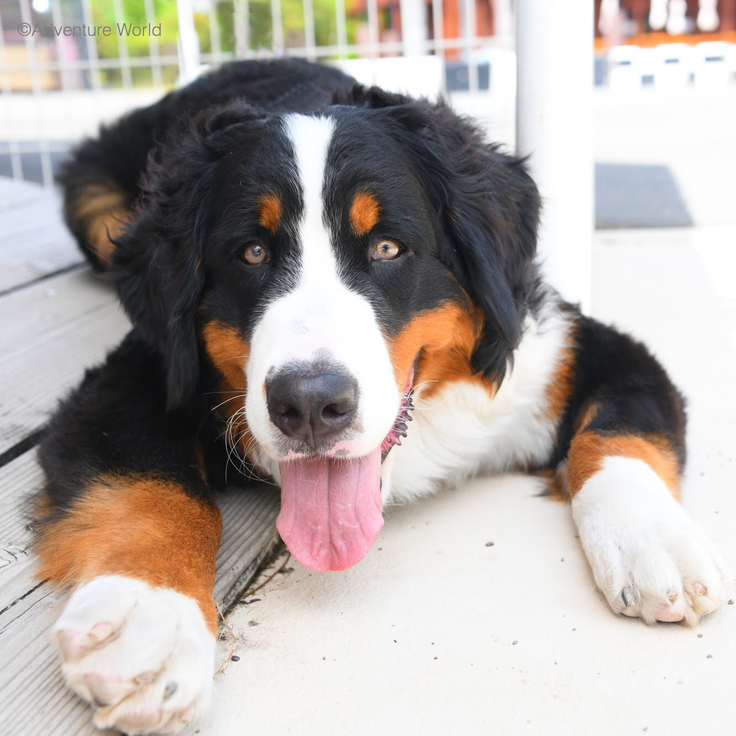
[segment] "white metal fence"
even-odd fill
[[[287,55],[335,63],[363,82],[430,96],[443,92],[493,92],[493,99],[503,98],[512,109],[516,85],[513,6],[530,0],[176,0],[0,0],[0,175],[52,184],[54,167],[75,140],[132,107],[152,102],[166,89],[196,77],[203,68],[237,58],[258,58]],[[722,42],[689,46],[678,44],[649,49],[618,45],[596,63],[597,84],[606,81],[613,90],[694,84],[723,86],[736,84],[736,45]],[[619,0],[606,0],[601,7],[600,26],[618,12]],[[590,12],[591,0],[565,0],[565,12]],[[546,0],[559,17],[564,6]]]
[[[261,58],[287,55],[337,63],[364,82],[431,95],[450,89],[488,90],[492,56],[499,73],[496,85],[513,86],[512,0],[315,0],[179,0],[175,3],[158,0],[0,0],[0,70],[2,95],[0,121],[0,175],[33,180],[52,186],[54,168],[73,141],[129,108],[153,101],[164,89],[193,79],[207,66],[238,58]],[[496,33],[481,33],[490,27],[489,18],[477,18],[477,7],[489,8]]]

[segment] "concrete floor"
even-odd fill
[[[648,627],[638,620],[615,617],[596,590],[565,504],[538,497],[540,482],[522,475],[476,480],[455,491],[390,511],[377,543],[365,560],[347,573],[315,574],[289,559],[286,573],[277,575],[228,618],[236,639],[221,642],[219,656],[225,662],[234,645],[239,661],[229,661],[218,682],[216,709],[198,732],[204,736],[227,733],[351,735],[356,734],[680,734],[718,730],[726,734],[736,712],[732,691],[736,670],[736,606],[724,606],[694,629],[665,624]],[[690,457],[684,494],[686,507],[736,569],[736,462],[736,429],[732,418],[736,400],[736,297],[729,283],[736,264],[736,226],[707,229],[612,231],[597,234],[594,255],[594,313],[647,340],[690,399]]]

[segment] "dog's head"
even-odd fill
[[[119,243],[115,257],[121,297],[136,326],[162,351],[168,369],[168,403],[174,408],[203,390],[202,375],[215,372],[220,382],[214,403],[228,421],[238,447],[254,464],[280,479],[283,499],[278,528],[296,558],[314,569],[345,569],[361,559],[381,528],[381,460],[404,433],[412,392],[430,393],[455,380],[501,381],[517,344],[535,275],[533,263],[540,197],[521,161],[484,142],[477,128],[445,107],[359,87],[319,115],[266,116],[239,103],[198,117],[172,134],[150,159],[144,195],[137,217]]]

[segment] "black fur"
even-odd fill
[[[201,478],[197,467],[195,443],[211,448],[209,427],[201,423],[201,413],[194,404],[174,412],[166,411],[166,376],[160,356],[148,346],[138,333],[132,331],[108,357],[104,365],[87,371],[83,382],[61,405],[51,422],[40,448],[39,460],[46,476],[46,495],[55,513],[45,521],[51,521],[70,509],[89,484],[101,476],[110,473],[160,477],[181,484],[193,496],[208,503],[214,503],[214,492]]]
[[[75,150],[72,157],[63,167],[57,179],[64,189],[64,210],[66,222],[93,268],[101,272],[106,269],[86,240],[86,228],[75,216],[75,203],[84,199],[87,188],[101,184],[114,184],[123,193],[126,207],[133,207],[141,194],[141,176],[146,169],[149,153],[162,141],[173,126],[205,109],[216,107],[240,98],[247,99],[250,105],[265,112],[311,112],[327,105],[336,91],[350,89],[355,81],[331,67],[311,65],[299,59],[276,61],[237,61],[203,76],[183,89],[170,93],[153,105],[130,112],[112,125],[102,127],[97,137],[84,140]]]
[[[211,484],[224,478],[223,426],[209,411],[222,400],[217,391],[217,374],[201,345],[201,326],[214,321],[229,325],[247,340],[259,311],[291,282],[298,245],[291,235],[304,204],[290,177],[290,145],[283,131],[282,111],[320,112],[333,118],[336,130],[329,153],[326,214],[341,246],[339,257],[353,287],[368,297],[387,332],[394,335],[418,312],[449,301],[472,302],[482,310],[485,325],[471,362],[476,372],[501,381],[522,336],[525,317],[537,310],[541,289],[534,261],[540,199],[522,160],[486,143],[477,127],[445,106],[360,87],[339,72],[301,62],[241,62],[224,68],[103,130],[98,139],[84,142],[62,174],[67,204],[93,183],[113,180],[125,193],[134,219],[116,242],[111,273],[136,331],[60,408],[41,451],[53,506],[63,511],[85,480],[104,472],[146,470],[179,480],[197,498],[210,498],[188,455],[197,439],[207,439]],[[576,326],[574,389],[561,421],[552,466],[564,460],[580,416],[593,400],[600,406],[591,428],[603,432],[663,433],[685,463],[683,401],[656,360],[638,343],[568,308]],[[348,225],[345,202],[366,185],[382,200],[380,220],[370,235],[356,235]],[[273,234],[258,222],[253,203],[270,190],[280,192],[283,225]],[[392,263],[370,262],[371,237],[396,237],[407,253]],[[272,255],[270,267],[245,267],[240,256],[245,243],[263,243]],[[69,207],[70,226],[95,266],[100,267]],[[78,463],[64,464],[73,447],[81,447]]]
[[[349,106],[354,105],[372,110],[369,120],[388,129],[424,187],[437,220],[442,247],[438,255],[458,278],[475,303],[481,306],[486,318],[484,335],[474,355],[474,368],[487,376],[503,377],[509,360],[521,337],[521,327],[539,281],[534,261],[540,206],[539,194],[521,159],[501,151],[499,146],[486,143],[482,133],[473,122],[456,114],[444,104],[419,103],[406,96],[387,93],[377,88],[355,87],[350,94],[336,94],[336,101]],[[395,158],[383,157],[386,163],[395,164]]]
[[[564,459],[580,418],[591,404],[596,404],[596,411],[587,429],[604,434],[656,434],[666,438],[678,457],[680,471],[684,468],[686,458],[685,435],[685,401],[663,368],[642,343],[597,321],[581,315],[576,315],[573,391],[560,425],[556,448],[549,465],[553,467]]]

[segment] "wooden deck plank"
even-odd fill
[[[29,182],[16,180],[6,177],[0,177],[0,214],[7,210],[11,210],[39,198],[46,190],[41,186],[37,184]]]
[[[26,607],[21,617],[13,619],[4,627],[0,623],[0,643],[5,661],[14,663],[13,667],[5,667],[0,670],[0,732],[7,735],[40,733],[49,734],[94,734],[95,730],[91,723],[91,710],[68,691],[65,692],[60,666],[49,638],[49,630],[68,596],[45,584],[37,591],[31,606]]]
[[[84,259],[63,222],[61,214],[61,199],[58,192],[27,184],[22,186],[0,179],[0,294],[7,291],[83,262]]]
[[[117,344],[131,327],[111,290],[92,281],[88,270],[58,276],[9,295],[2,299],[3,312],[15,316],[15,321],[3,320],[2,335],[12,342],[12,351],[0,357],[0,454],[39,430],[54,411],[60,398],[82,378],[85,369],[101,361],[110,348]],[[49,287],[66,295],[61,299],[47,297]]]
[[[52,332],[102,307],[116,302],[116,296],[112,285],[93,275],[88,268],[80,266],[79,270],[52,277],[0,297],[0,304],[7,318],[0,321],[0,357],[22,350],[33,349]]]
[[[0,469],[0,507],[4,510],[0,522],[0,620],[2,613],[30,591],[39,581],[32,581],[32,570],[33,564],[29,548],[31,540],[31,532],[29,528],[28,499],[42,487],[43,480],[41,471],[36,461],[36,451],[32,450],[15,459]]]
[[[228,610],[253,577],[264,558],[278,541],[275,525],[275,520],[278,513],[280,493],[277,488],[259,487],[255,488],[230,488],[218,498],[223,517],[223,533],[217,559],[217,575],[213,594],[224,612]]]

